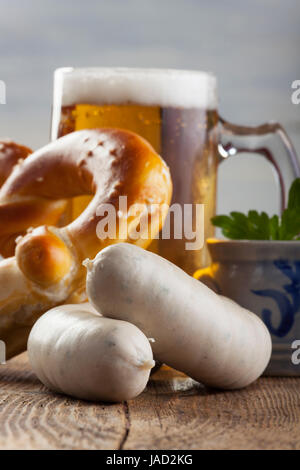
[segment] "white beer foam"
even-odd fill
[[[54,107],[67,106],[75,104],[107,104],[136,103],[146,105],[158,105],[164,107],[175,107],[217,109],[217,85],[216,78],[213,74],[205,72],[163,69],[105,68],[63,68],[56,70],[54,81]]]

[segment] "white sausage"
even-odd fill
[[[138,395],[144,390],[149,378],[150,371],[154,364],[150,343],[144,334],[135,326],[127,322],[102,318],[88,303],[79,305],[64,305],[51,309],[38,320],[31,331],[28,343],[29,358],[33,371],[44,384],[51,389],[78,398],[96,401],[118,402],[130,399]]]
[[[183,372],[198,381],[211,386],[231,389],[245,387],[260,376],[269,362],[271,351],[271,340],[269,332],[258,316],[242,308],[233,301],[219,296],[199,281],[191,277],[175,265],[156,255],[133,245],[123,243],[110,246],[101,251],[94,260],[84,262],[88,269],[87,282],[87,292],[90,301],[99,312],[107,317],[120,319],[131,322],[143,331],[147,337],[152,337],[156,340],[152,345],[155,359]]]

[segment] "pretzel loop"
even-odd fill
[[[6,255],[14,249],[12,241],[18,234],[26,235],[17,239],[16,256],[0,262],[0,339],[6,341],[8,357],[20,352],[26,347],[26,340],[31,327],[38,316],[48,309],[63,302],[85,284],[85,271],[81,263],[87,257],[92,258],[103,248],[109,244],[125,241],[147,247],[151,240],[142,238],[130,239],[130,227],[137,227],[145,215],[140,210],[130,216],[129,209],[134,205],[146,206],[150,201],[161,209],[151,222],[151,237],[155,236],[161,227],[167,212],[166,208],[170,202],[172,188],[169,170],[161,158],[145,140],[131,132],[118,129],[95,129],[75,132],[53,142],[32,154],[16,166],[0,190],[0,253]],[[103,217],[101,208],[109,204],[118,212],[120,196],[127,196],[128,213],[123,215],[130,221],[125,236],[121,218],[116,220],[117,238],[98,238],[97,225]],[[65,227],[56,227],[64,213],[68,199],[82,195],[90,195],[94,198],[78,218]],[[35,227],[26,234],[28,227]]]

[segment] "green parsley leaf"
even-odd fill
[[[281,219],[276,215],[270,217],[264,212],[259,213],[254,210],[250,210],[247,215],[240,212],[234,211],[227,215],[219,215],[212,218],[211,220],[214,225],[221,228],[224,236],[230,239],[265,240],[300,240],[300,177],[293,182],[289,192],[288,207],[282,213]]]
[[[296,178],[298,179],[295,179],[289,191],[288,205],[288,209],[298,209],[300,212],[300,178]]]

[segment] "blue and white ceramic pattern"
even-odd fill
[[[212,261],[211,267],[196,272],[194,276],[218,292],[234,300],[244,307],[254,312],[265,322],[271,334],[273,343],[273,349],[271,361],[265,373],[269,375],[300,375],[300,366],[295,359],[297,355],[295,341],[299,340],[299,360],[300,358],[300,242],[286,241],[230,241],[209,239],[207,242]]]

